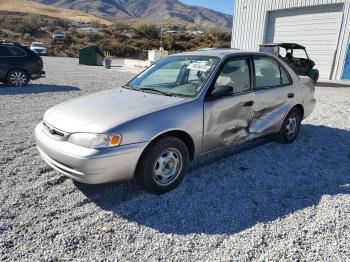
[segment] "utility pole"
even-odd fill
[[[163,46],[163,29],[164,28],[160,27],[160,50],[162,51],[164,49]]]

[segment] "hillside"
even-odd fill
[[[164,20],[171,19],[175,19],[182,22],[196,24],[204,26],[213,25],[217,26],[217,27],[229,29],[232,25],[232,16],[208,9],[199,7],[186,5],[177,0],[68,0],[35,0],[35,1],[59,7],[79,10],[88,13],[116,20],[123,19],[159,19]]]
[[[34,2],[23,0],[0,0],[0,11],[3,12],[29,13],[42,15],[57,18],[73,21],[80,22],[89,22],[98,21],[104,24],[108,25],[112,24],[110,21],[103,19],[91,14],[89,14],[76,10],[61,8],[54,7]]]

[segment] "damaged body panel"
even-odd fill
[[[279,88],[273,89],[267,89],[257,90],[255,93],[255,102],[254,111],[251,123],[249,128],[249,132],[255,135],[262,135],[270,133],[278,132],[286,115],[295,102],[294,97],[288,98],[288,94],[293,94],[293,86],[288,87]]]
[[[286,101],[282,103],[263,109],[259,111],[254,111],[251,123],[250,122],[249,133],[250,133],[256,136],[263,135],[271,132],[275,132],[279,131],[281,125],[287,112],[290,107],[290,103]]]
[[[209,101],[204,104],[204,151],[210,151],[223,146],[227,146],[244,142],[248,140],[249,136],[248,128],[253,114],[253,106],[245,106],[246,101],[254,101],[254,93],[250,91],[250,93],[238,96],[227,97],[217,100]]]

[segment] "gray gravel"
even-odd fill
[[[123,261],[130,260],[157,261],[216,261],[220,260],[245,261],[288,261],[292,260],[323,261],[350,261],[350,87],[343,83],[322,83],[317,89],[318,104],[315,113],[304,122],[299,139],[292,145],[282,145],[265,139],[206,157],[195,162],[181,187],[165,195],[155,196],[143,192],[132,182],[108,185],[92,186],[75,183],[49,168],[41,159],[36,150],[32,132],[35,125],[49,107],[71,98],[119,85],[132,77],[126,68],[118,68],[108,71],[99,67],[78,66],[76,59],[44,58],[48,78],[36,81],[28,88],[10,88],[0,85],[0,186],[0,261],[59,261],[64,260],[87,261]]]

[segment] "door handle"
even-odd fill
[[[254,105],[254,101],[248,101],[244,103],[244,107],[249,107]]]
[[[288,98],[294,98],[294,93],[289,93],[288,96]]]

